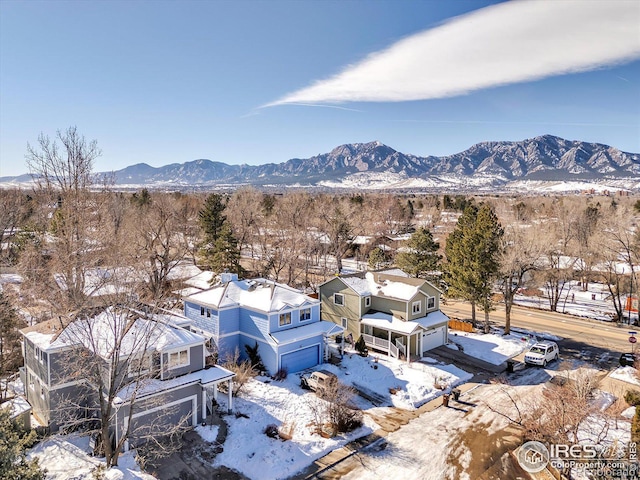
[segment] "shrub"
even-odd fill
[[[239,361],[239,350],[236,348],[233,355],[228,355],[222,366],[227,369],[235,373],[235,376],[233,380],[233,396],[238,396],[243,390],[248,381],[255,377],[257,374],[250,361]],[[225,385],[224,382],[221,386],[221,390],[224,390]]]
[[[278,427],[274,424],[270,424],[265,427],[263,434],[264,433],[270,438],[278,438],[279,434],[279,432]]]
[[[365,343],[364,339],[361,335],[356,342],[355,344],[355,348],[358,352],[363,357],[368,355],[368,350]]]
[[[334,428],[337,433],[344,433],[356,429],[362,425],[363,413],[353,404],[353,398],[355,395],[355,390],[351,387],[339,382],[332,382],[323,390],[321,399],[317,397],[311,400],[310,407],[314,416],[316,426],[321,430],[327,424]]]
[[[283,367],[278,370],[274,376],[273,379],[277,381],[281,381],[286,379],[288,375],[288,371],[286,367]]]
[[[636,406],[640,405],[640,391],[636,390],[629,390],[625,393],[624,398],[627,403],[632,406]]]
[[[257,340],[252,348],[249,344],[245,345],[245,349],[249,358],[252,368],[260,374],[266,373],[266,368],[263,363],[260,355],[258,351],[259,347]]]

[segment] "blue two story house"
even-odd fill
[[[241,358],[247,358],[245,345],[259,346],[258,352],[268,372],[272,374],[284,369],[288,372],[295,372],[322,363],[327,351],[327,338],[344,332],[341,326],[320,319],[320,302],[289,286],[262,279],[240,280],[234,274],[225,274],[220,285],[184,298],[184,314],[191,322],[191,330],[208,338],[217,349],[219,362],[234,354],[237,348]]]

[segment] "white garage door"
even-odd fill
[[[432,329],[424,332],[422,336],[422,347],[423,353],[444,344],[444,332],[445,327],[443,326],[435,329]]]
[[[285,368],[289,373],[298,371],[315,366],[319,363],[319,346],[318,344],[289,353],[281,355],[281,368]]]

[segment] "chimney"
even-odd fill
[[[234,273],[226,272],[220,274],[221,283],[226,284],[232,281],[237,281],[238,279],[238,275]]]

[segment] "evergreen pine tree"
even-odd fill
[[[388,265],[389,261],[387,256],[385,252],[380,247],[376,247],[370,252],[368,260],[368,264],[369,268],[374,270],[379,269]]]
[[[500,240],[504,233],[494,212],[489,205],[483,204],[479,207],[472,205],[468,205],[459,219],[455,229],[448,237],[445,248],[446,260],[445,279],[449,286],[449,292],[452,296],[462,298],[472,303],[472,320],[475,321],[475,308],[478,303],[485,311],[485,321],[487,321],[489,312],[492,306],[491,297],[492,287],[499,268]]]
[[[407,251],[400,252],[396,257],[396,265],[411,276],[427,279],[432,281],[436,280],[439,275],[440,263],[442,257],[437,253],[440,247],[439,243],[435,242],[430,231],[424,227],[420,227],[411,237],[407,244]]]
[[[222,196],[218,194],[212,193],[205,200],[203,208],[199,211],[198,216],[200,225],[204,233],[204,239],[205,247],[214,245],[220,235],[222,227],[226,221],[226,217],[223,213],[226,207],[226,205]]]
[[[16,372],[22,364],[21,341],[20,335],[18,331],[19,325],[19,318],[12,304],[2,291],[0,291],[0,378],[5,378],[11,374]],[[7,383],[3,382],[5,386],[0,386],[0,401],[6,398],[6,393]]]
[[[230,271],[240,275],[244,272],[240,264],[240,253],[238,247],[238,243],[232,232],[231,228],[227,223],[223,223],[218,237],[212,248],[211,247],[205,256],[209,265],[213,271],[218,272]]]
[[[41,469],[37,460],[27,461],[25,450],[35,443],[35,432],[32,431],[28,433],[22,432],[18,426],[10,417],[10,411],[7,409],[0,409],[0,478],[4,479],[29,480],[44,480],[46,472]]]

